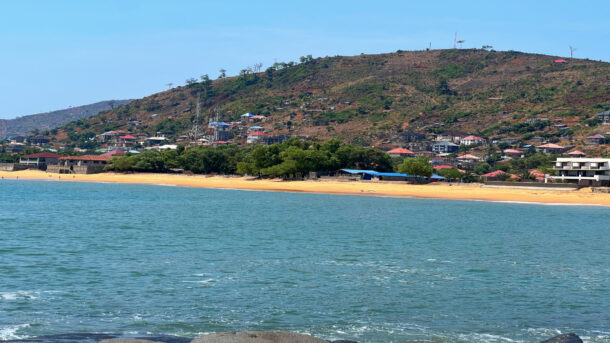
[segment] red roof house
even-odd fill
[[[401,148],[396,148],[389,151],[388,152],[389,155],[392,156],[410,156],[414,154],[413,152],[407,149]]]
[[[604,144],[605,142],[605,136],[604,136],[600,134],[596,134],[596,135],[586,137],[587,142],[590,144],[596,144],[594,145],[600,144]]]
[[[507,178],[514,179],[519,179],[519,176],[513,174],[507,173],[501,170],[497,170],[480,176],[482,177],[484,181],[503,181],[507,179]]]
[[[536,149],[544,153],[549,154],[560,154],[564,152],[565,151],[565,147],[556,144],[550,143],[542,145],[536,147]]]
[[[585,157],[586,155],[586,154],[578,150],[574,150],[576,151],[573,151],[567,154],[573,157]]]

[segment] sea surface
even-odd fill
[[[116,184],[1,180],[0,185],[0,340],[69,333],[163,334],[192,337],[215,331],[256,330],[287,330],[310,334],[326,339],[350,339],[362,342],[404,342],[412,339],[439,342],[536,342],[560,333],[575,332],[589,342],[610,342],[610,209],[606,207],[492,203],[487,202],[282,193]]]

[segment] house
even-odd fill
[[[264,130],[264,128],[260,126],[250,126],[248,129],[249,134],[251,132],[265,131]]]
[[[399,135],[400,140],[404,141],[405,142],[417,142],[425,139],[425,135],[409,131],[405,132],[404,132]]]
[[[520,139],[518,138],[507,137],[503,138],[496,138],[492,140],[492,143],[495,144],[499,144],[503,143],[511,145],[513,145],[519,142]]]
[[[108,161],[112,159],[112,156],[94,155],[85,155],[81,156],[66,156],[60,157],[57,164],[51,164],[47,165],[47,172],[65,174],[90,174],[103,172]]]
[[[568,155],[571,157],[585,157],[586,155],[586,154],[578,150],[574,150],[576,151],[573,151],[567,154]]]
[[[120,145],[124,147],[131,146],[136,141],[136,137],[135,137],[131,135],[121,135],[123,136],[119,136],[119,142],[118,140],[119,145]]]
[[[483,138],[476,136],[472,135],[464,137],[460,140],[460,144],[465,145],[481,145],[486,143],[486,140]]]
[[[431,151],[417,151],[413,154],[417,157],[432,157],[436,155],[437,154]]]
[[[25,136],[15,136],[10,138],[10,143],[16,144],[14,143],[25,143],[27,139]]]
[[[558,59],[554,60],[554,63],[557,64],[567,64],[568,62],[566,60],[562,59]]]
[[[396,148],[389,151],[388,152],[389,155],[393,157],[407,157],[415,155],[413,153],[413,152],[407,149],[401,148]]]
[[[520,178],[516,175],[505,172],[501,170],[497,170],[480,176],[482,178],[484,182],[491,181],[504,181],[508,179],[518,179]]]
[[[258,141],[262,144],[267,145],[271,145],[277,143],[281,143],[285,141],[290,138],[290,136],[282,134],[283,135],[277,135],[273,136],[267,135],[261,136],[260,140]]]
[[[580,158],[568,157],[566,158],[557,158],[553,169],[557,171],[558,176],[548,176],[547,179],[557,180],[565,182],[576,183],[582,186],[590,186],[594,187],[601,186],[610,186],[610,158]]]
[[[523,155],[523,152],[519,150],[515,149],[507,149],[502,152],[506,155],[507,155],[515,157],[519,157]]]
[[[603,125],[607,125],[610,124],[610,110],[602,112],[596,114],[596,115],[598,118],[598,123]]]
[[[162,136],[152,136],[154,137],[149,137],[146,139],[150,144],[155,145],[161,144],[167,141],[167,138]]]
[[[30,144],[38,146],[49,143],[49,139],[48,139],[41,135],[36,135],[38,136],[30,137],[28,140]]]
[[[101,154],[101,156],[121,156],[125,154],[125,153],[123,150],[119,149],[115,149],[108,151],[105,153]]]
[[[446,141],[440,141],[442,142],[437,142],[433,144],[432,148],[433,152],[438,153],[454,153],[458,151],[459,150],[459,146],[453,143]]]
[[[466,154],[464,155],[458,156],[457,159],[458,160],[472,162],[470,163],[480,160],[480,158],[474,155],[470,154]]]
[[[240,115],[241,119],[247,120],[254,116],[254,115],[248,112],[249,113],[242,114],[241,117]]]
[[[546,176],[546,174],[538,170],[534,169],[534,170],[529,171],[529,176],[534,178],[537,181],[544,181]]]
[[[467,136],[466,134],[459,132],[455,132],[447,131],[436,135],[435,140],[438,141],[450,141],[455,143],[459,143],[463,137]]]
[[[432,143],[427,141],[420,141],[416,142],[409,142],[407,145],[408,149],[414,152],[421,151],[431,151],[432,149]]]
[[[48,164],[57,164],[59,159],[62,155],[50,152],[40,152],[37,153],[21,156],[19,162],[22,165],[29,167],[37,168],[42,170],[46,170]]]
[[[604,144],[605,142],[605,136],[604,136],[600,134],[596,134],[596,135],[586,137],[587,143],[590,144],[595,145]]]
[[[267,134],[261,131],[257,131],[249,133],[248,132],[246,143],[249,144],[255,144],[261,142],[263,138],[267,136]]]
[[[24,143],[10,143],[12,144],[5,145],[4,148],[6,153],[17,153],[22,151],[25,150],[26,146]]]
[[[107,131],[97,136],[98,141],[101,143],[116,143],[121,135],[125,134],[124,133],[116,131]]]
[[[567,149],[564,147],[556,144],[550,143],[542,145],[536,147],[537,150],[545,154],[560,154],[562,153]]]

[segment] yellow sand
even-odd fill
[[[157,184],[196,187],[273,191],[379,196],[433,198],[496,201],[511,201],[568,204],[579,204],[610,205],[610,194],[592,193],[590,188],[584,188],[577,191],[568,191],[537,189],[485,188],[478,184],[456,184],[440,183],[425,185],[411,185],[399,182],[349,181],[292,181],[270,180],[252,180],[248,178],[213,176],[140,173],[128,174],[107,173],[86,175],[77,175],[53,174],[35,170],[24,170],[26,171],[8,172],[0,171],[0,177],[7,179],[35,179],[54,180],[64,182],[80,181],[89,182],[103,182],[145,184]]]

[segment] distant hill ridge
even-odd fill
[[[129,103],[133,100],[108,100],[87,105],[79,106],[61,110],[24,116],[6,120],[0,118],[0,138],[4,138],[30,134],[32,131],[37,130],[41,131],[48,130],[55,128],[72,121],[87,118],[96,115],[102,111],[110,110]]]
[[[214,81],[189,79],[186,85],[151,95],[110,111],[63,126],[58,134],[49,136],[53,145],[77,145],[89,142],[89,138],[109,130],[152,135],[159,133],[173,140],[188,133],[196,122],[206,124],[214,108],[218,108],[219,120],[228,122],[240,120],[240,115],[247,113],[266,116],[266,120],[258,123],[270,135],[284,134],[321,140],[332,138],[363,145],[393,144],[404,145],[404,134],[429,134],[447,132],[474,134],[485,138],[508,137],[527,140],[533,136],[543,136],[545,140],[557,142],[567,139],[581,140],[589,134],[603,132],[594,114],[610,109],[610,63],[512,51],[492,51],[480,49],[449,49],[424,51],[400,51],[373,55],[339,56],[315,58],[301,57],[300,62],[276,63],[265,70],[256,67],[243,69],[238,76],[218,78]],[[244,130],[235,132],[235,142],[245,142]],[[200,94],[202,118],[196,119],[197,98]]]

